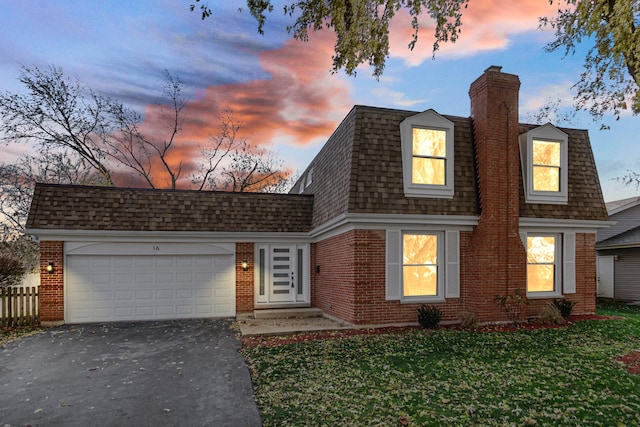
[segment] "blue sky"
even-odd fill
[[[179,75],[186,85],[187,112],[198,126],[186,130],[180,156],[188,156],[195,145],[216,131],[219,113],[228,107],[243,124],[244,136],[251,142],[277,151],[292,171],[303,170],[352,106],[358,104],[422,111],[431,108],[442,114],[469,116],[468,87],[490,65],[503,65],[503,71],[520,76],[520,117],[523,122],[549,98],[561,98],[568,106],[572,96],[571,87],[581,73],[583,56],[579,55],[563,59],[560,53],[547,53],[542,49],[552,34],[538,30],[538,17],[554,12],[544,0],[506,2],[499,0],[472,0],[463,18],[463,28],[458,44],[443,46],[432,60],[429,23],[426,19],[415,50],[405,49],[409,39],[408,17],[398,15],[391,27],[391,57],[379,82],[371,76],[371,68],[360,66],[356,77],[330,73],[333,38],[327,30],[312,35],[307,45],[291,40],[283,28],[289,22],[278,5],[268,17],[264,36],[259,35],[243,1],[209,1],[215,16],[202,22],[198,13],[189,12],[190,0],[84,1],[40,0],[36,2],[0,1],[0,91],[23,91],[17,79],[21,66],[59,66],[94,89],[117,98],[149,117],[158,103],[165,70]],[[640,118],[625,113],[619,121],[608,120],[611,130],[603,131],[586,116],[580,116],[570,125],[558,125],[588,129],[606,201],[638,195],[640,191],[614,180],[628,170],[640,171]],[[0,161],[12,161],[24,148],[4,146]]]

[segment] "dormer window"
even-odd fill
[[[568,135],[551,125],[547,124],[520,135],[520,150],[526,203],[564,204],[568,203]]]
[[[437,185],[446,185],[446,180],[445,174],[446,168],[446,131],[437,129],[422,128],[414,127],[412,141],[412,184]]]
[[[403,157],[404,190],[406,196],[423,197],[452,198],[454,193],[453,142],[454,124],[431,109],[422,113],[409,117],[402,121],[400,125]]]

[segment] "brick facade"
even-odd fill
[[[236,313],[251,312],[254,310],[254,243],[236,243]],[[247,261],[247,271],[243,271],[242,262]]]
[[[462,283],[468,311],[475,313],[480,321],[505,320],[496,314],[495,295],[513,295],[517,289],[523,296],[526,292],[526,253],[519,234],[519,193],[520,159],[518,141],[518,94],[520,82],[517,76],[500,72],[495,68],[488,70],[471,85],[470,92],[480,203],[480,220],[474,231],[469,247],[469,255],[465,264],[465,279]]]
[[[40,268],[39,307],[40,319],[43,324],[55,324],[64,322],[64,269],[63,242],[59,241],[42,241],[40,244]],[[54,266],[53,274],[46,271],[49,262],[53,262]]]

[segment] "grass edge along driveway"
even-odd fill
[[[404,426],[454,425],[466,426],[579,425],[628,426],[640,424],[640,376],[629,373],[618,357],[640,349],[640,308],[612,308],[598,313],[624,316],[620,319],[583,321],[564,328],[497,332],[480,332],[453,330],[415,330],[377,335],[357,335],[336,339],[322,339],[275,346],[261,346],[243,349],[255,385],[256,397],[265,426],[303,425],[316,426]]]

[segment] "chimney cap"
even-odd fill
[[[501,72],[502,66],[492,65],[485,70],[485,72]]]

